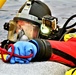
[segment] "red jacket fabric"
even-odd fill
[[[58,41],[48,40],[49,44],[50,42],[51,47],[55,49],[65,53],[71,56],[76,59],[76,38],[73,38],[69,39],[69,40],[65,42],[66,41]],[[66,64],[70,66],[76,66],[76,63],[73,63],[73,62],[62,57],[56,54],[52,53],[52,54],[49,60],[54,61],[60,62],[61,63]],[[69,59],[71,59],[70,57]],[[66,55],[66,57],[67,57],[67,56]]]

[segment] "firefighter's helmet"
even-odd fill
[[[16,16],[17,17],[14,17],[15,22],[17,20],[22,20],[29,21],[39,26],[40,26],[41,20],[43,16],[47,15],[51,15],[51,12],[48,6],[44,3],[38,0],[28,0],[30,1],[26,1],[24,5],[20,8]]]

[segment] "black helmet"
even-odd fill
[[[22,20],[26,20],[31,22],[39,26],[40,26],[42,17],[46,15],[51,15],[51,11],[50,10],[46,4],[38,0],[28,0],[30,1],[26,1],[24,5],[21,7],[16,16],[17,17],[14,17],[15,22],[16,21],[20,19]]]

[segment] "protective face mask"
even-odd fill
[[[20,20],[17,22],[17,23],[12,20],[9,22],[8,38],[11,42],[12,41],[17,42],[15,41],[24,40],[28,40],[33,39],[38,37],[39,33],[39,27],[37,25],[31,24],[31,23]]]

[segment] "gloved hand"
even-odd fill
[[[10,59],[10,63],[14,64],[15,63],[23,63],[21,64],[25,63],[29,63],[32,59],[33,58],[34,58],[37,52],[37,48],[36,47],[33,43],[24,41],[19,41],[15,43],[14,46],[15,47],[14,54],[17,54],[21,56],[27,56],[31,54],[32,52],[33,54],[33,56],[29,58],[23,59],[25,58],[14,57],[14,56]],[[11,52],[12,51],[10,47],[8,50],[8,52]],[[5,58],[7,59],[11,56],[9,55]]]

